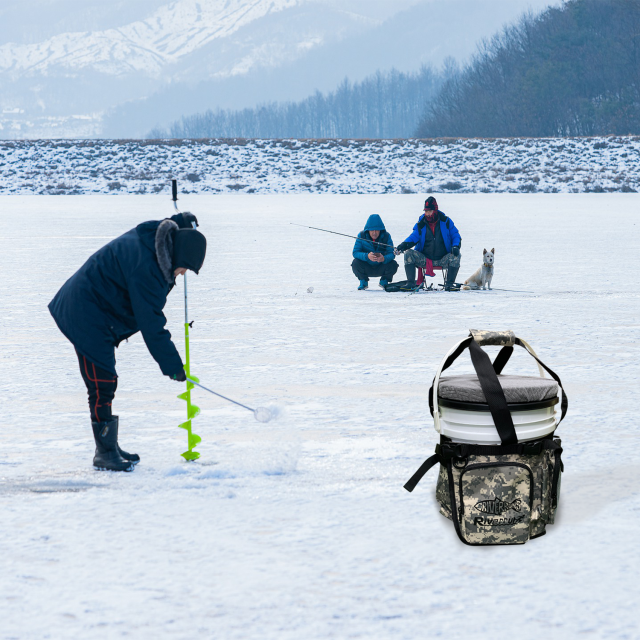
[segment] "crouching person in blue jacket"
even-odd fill
[[[112,413],[112,404],[118,381],[115,365],[115,347],[140,330],[149,351],[164,374],[176,381],[186,381],[183,363],[167,329],[163,308],[178,275],[183,275],[188,269],[198,273],[204,261],[206,250],[206,238],[191,225],[198,222],[192,214],[185,213],[160,221],[145,222],[110,242],[90,257],[80,269],[63,285],[49,305],[49,309],[59,328],[75,347],[82,377],[87,387],[93,433],[96,445],[93,467],[117,471],[130,471],[140,458],[121,449],[118,443],[119,420]]]
[[[450,291],[459,271],[460,261],[461,236],[453,221],[438,209],[438,203],[432,195],[425,201],[424,212],[420,217],[409,237],[397,247],[396,253],[404,252],[404,261],[408,288],[415,287],[416,277],[416,267],[424,268],[428,276],[435,276],[433,266],[447,268],[447,278],[445,284],[445,290]]]
[[[368,288],[369,277],[380,277],[379,285],[384,288],[391,280],[399,267],[394,258],[394,251],[392,239],[385,227],[379,215],[373,213],[368,219],[364,229],[359,233],[353,249],[353,255],[352,270],[360,282],[358,290],[364,290]]]

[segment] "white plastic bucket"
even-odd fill
[[[441,400],[439,404],[440,424],[440,433],[455,442],[472,444],[495,445],[501,444],[500,437],[493,421],[492,414],[488,410],[467,410],[459,408],[453,408]],[[554,432],[556,425],[556,416],[555,405],[541,406],[527,410],[514,410],[510,412],[519,442],[537,440]],[[539,402],[531,405],[545,405],[550,403]]]
[[[501,445],[501,440],[487,404],[451,401],[439,397],[438,390],[443,367],[449,356],[462,344],[463,340],[450,349],[442,361],[433,382],[433,397],[437,399],[437,407],[434,413],[434,427],[437,432],[455,442],[470,444],[493,445]],[[560,401],[558,396],[549,399],[528,403],[508,404],[517,436],[518,442],[537,440],[553,433],[558,425],[555,406]],[[522,346],[537,359],[537,355],[526,341],[519,339]],[[538,367],[541,377],[545,378],[545,372],[538,361]]]

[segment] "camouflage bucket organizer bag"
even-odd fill
[[[554,437],[555,429],[566,414],[568,402],[559,377],[540,360],[529,345],[510,331],[496,332],[471,330],[470,336],[458,343],[445,357],[429,391],[429,404],[435,427],[441,436],[434,455],[427,459],[404,486],[410,493],[433,466],[440,464],[436,493],[442,515],[452,520],[457,534],[461,541],[469,545],[500,545],[521,544],[545,534],[547,524],[553,524],[558,504],[561,474],[563,470],[561,440]],[[456,407],[457,415],[477,415],[479,411],[490,412],[489,427],[496,441],[484,444],[456,441],[446,435],[445,411],[447,406]],[[513,353],[515,345],[523,347],[537,362],[541,377],[505,376],[500,374]],[[440,374],[449,367],[468,348],[476,375],[440,379]],[[443,400],[444,388],[453,381],[462,387],[463,393],[471,394],[472,402]],[[493,363],[483,349],[484,345],[503,346]],[[562,393],[560,418],[556,422],[553,407],[558,401],[558,390]],[[541,413],[548,418],[521,418]],[[545,370],[555,382],[544,377]],[[537,433],[537,438],[526,437]],[[549,425],[540,429],[539,424]]]

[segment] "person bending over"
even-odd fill
[[[416,276],[416,267],[425,268],[426,274],[432,277],[436,275],[433,270],[434,266],[448,269],[445,285],[445,290],[450,291],[457,276],[460,264],[461,235],[452,220],[439,210],[436,199],[432,196],[425,201],[424,212],[420,217],[410,236],[397,247],[396,254],[404,251],[404,264],[409,287],[415,286]]]
[[[197,274],[203,264],[206,252],[206,238],[190,224],[197,223],[195,216],[184,212],[166,220],[145,222],[110,242],[92,255],[78,271],[66,281],[49,305],[49,309],[60,330],[75,347],[81,374],[88,391],[91,420],[96,447],[93,463],[95,468],[129,472],[140,458],[121,449],[118,443],[119,420],[112,413],[112,402],[116,391],[118,378],[115,367],[115,347],[140,330],[151,354],[164,374],[174,380],[186,381],[182,360],[165,326],[166,320],[163,311],[168,294],[174,286],[176,277],[190,269]]]
[[[379,285],[384,288],[391,281],[398,268],[394,255],[393,241],[379,215],[373,214],[368,217],[364,230],[359,233],[352,252],[353,257],[352,268],[353,272],[360,281],[358,290],[364,290],[368,288],[369,277],[380,277]]]

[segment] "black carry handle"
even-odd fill
[[[558,384],[562,391],[561,410],[561,416],[558,425],[564,418],[567,412],[568,408],[568,399],[559,376],[542,362],[538,358],[532,354],[524,346],[519,338],[516,338],[516,344],[523,347],[537,362],[541,366],[547,371]]]
[[[493,363],[493,368],[496,374],[500,375],[502,371],[508,362],[514,350],[512,346],[504,346],[501,350]]]
[[[470,337],[460,343],[456,350],[448,357],[441,369],[441,373],[450,367],[453,363],[469,345],[474,338]],[[433,382],[429,392],[428,397],[431,416],[433,417],[434,413],[433,383]]]

